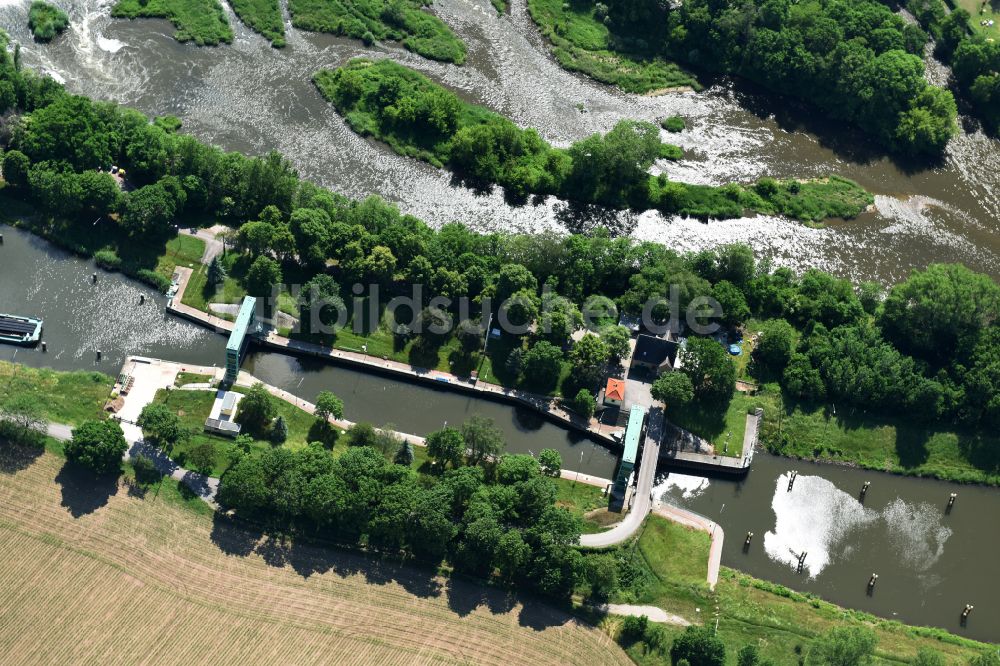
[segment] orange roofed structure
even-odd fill
[[[605,391],[604,400],[604,405],[612,405],[621,407],[624,401],[625,389],[625,381],[615,378],[609,378],[607,384]]]

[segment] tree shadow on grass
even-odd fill
[[[476,580],[466,579],[459,575],[450,577],[447,586],[448,604],[450,609],[461,617],[466,617],[481,607],[486,607],[492,614],[507,614],[519,606],[518,625],[540,631],[552,627],[561,626],[573,620],[571,615],[552,604],[552,600],[540,598],[499,587],[488,586]]]
[[[119,475],[115,473],[96,476],[88,470],[77,467],[67,461],[55,478],[56,483],[60,484],[62,497],[61,505],[65,507],[75,519],[93,513],[107,504],[111,496],[117,494],[119,487]]]
[[[263,536],[263,532],[251,525],[238,521],[217,511],[213,516],[213,524],[210,537],[213,543],[225,554],[240,557],[247,557],[253,552]]]
[[[447,582],[446,591],[449,608],[458,615],[462,617],[467,616],[480,607],[486,606],[491,612],[499,614],[510,612],[517,604],[517,596],[511,591],[486,585],[465,579],[460,575],[453,575]]]
[[[987,437],[977,434],[968,435],[964,434],[959,436],[958,446],[964,457],[977,468],[991,474],[1000,474],[1000,445],[995,437]]]
[[[932,434],[931,430],[918,428],[909,428],[897,425],[895,446],[902,468],[916,468],[926,463],[929,458],[929,452],[927,446]]]

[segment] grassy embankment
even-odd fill
[[[744,431],[746,413],[758,406],[764,410],[759,442],[774,454],[854,465],[867,469],[967,483],[1000,484],[1000,436],[980,431],[965,431],[944,425],[936,427],[912,419],[896,418],[890,415],[862,412],[855,408],[836,408],[834,404],[812,405],[785,399],[778,384],[764,381],[753,395],[737,391],[725,411],[669,408],[666,414],[669,420],[712,442],[718,453],[725,455],[725,442],[729,442],[728,455],[739,455]],[[753,345],[748,338],[743,344],[742,354],[732,358],[737,370],[737,378],[756,383],[749,366]],[[758,331],[760,321],[752,319],[743,327],[748,331]]]
[[[286,44],[284,22],[278,0],[229,0],[235,14],[250,28],[270,41],[272,46],[276,48],[283,48]]]
[[[841,608],[810,595],[804,595],[726,568],[722,568],[715,594],[710,591],[705,580],[708,559],[709,537],[706,533],[672,523],[658,516],[651,516],[646,522],[638,538],[612,551],[620,563],[620,588],[611,598],[611,602],[655,605],[695,623],[715,623],[714,608],[719,607],[718,635],[726,645],[729,663],[735,663],[736,652],[746,644],[758,645],[762,657],[770,659],[778,666],[799,664],[816,638],[836,626],[866,626],[874,630],[878,638],[877,664],[909,662],[922,647],[934,650],[953,663],[965,664],[969,658],[988,646],[940,630],[914,627]],[[669,656],[655,652],[641,642],[625,647],[637,664],[648,665],[670,664]],[[616,618],[609,618],[603,622],[606,629],[615,634],[621,622]],[[671,638],[683,632],[681,627],[664,625]]]
[[[127,482],[112,487],[79,481],[62,471],[63,459],[47,453],[14,473],[0,472],[0,555],[5,563],[0,598],[3,651],[10,662],[138,662],[169,649],[172,660],[256,663],[327,661],[333,663],[398,663],[420,661],[447,663],[495,663],[630,664],[626,655],[603,633],[558,610],[532,601],[510,604],[506,592],[462,579],[449,579],[436,572],[356,553],[269,537],[213,515],[210,508],[169,479],[147,489]]]
[[[293,26],[303,30],[341,35],[362,40],[368,45],[387,40],[400,42],[406,49],[430,59],[458,64],[464,63],[466,56],[466,46],[444,22],[424,9],[424,4],[419,0],[399,0],[395,3],[384,0],[289,0],[289,9]]]
[[[864,468],[908,475],[933,477],[953,481],[1000,485],[1000,437],[990,433],[960,431],[946,426],[938,428],[909,419],[860,412],[855,408],[838,408],[834,412],[834,405],[808,405],[784,401],[777,384],[766,384],[753,399],[764,408],[765,416],[761,429],[761,442],[772,452],[783,455],[853,464]]]
[[[11,548],[4,561],[21,581],[41,576],[53,587],[45,592],[48,603],[6,600],[1,608],[41,627],[52,624],[43,619],[58,607],[60,616],[81,614],[73,640],[64,648],[51,636],[44,639],[45,648],[59,653],[71,645],[79,657],[79,630],[107,637],[107,626],[134,616],[121,610],[156,596],[162,613],[193,603],[184,618],[208,612],[227,616],[213,619],[226,626],[235,621],[240,631],[272,630],[286,634],[290,626],[310,634],[318,628],[289,616],[274,617],[270,614],[295,613],[275,596],[294,589],[295,600],[328,588],[311,587],[287,567],[287,556],[274,559],[273,545],[255,555],[257,545],[268,541],[228,524],[219,526],[210,508],[171,478],[144,487],[127,468],[124,482],[129,491],[76,482],[56,470],[63,463],[58,456],[46,454],[36,460],[12,459],[12,466],[4,465],[0,525],[9,537],[0,541]],[[919,648],[929,647],[953,659],[966,659],[985,646],[938,630],[915,628],[848,610],[723,568],[716,594],[706,588],[708,535],[650,516],[637,540],[612,550],[622,566],[621,584],[611,601],[653,604],[696,621],[711,620],[694,610],[719,607],[719,633],[731,656],[744,644],[754,642],[777,664],[795,664],[816,637],[838,625],[872,626],[879,638],[880,664],[910,659]],[[92,373],[68,373],[18,368],[24,383],[33,387],[49,418],[71,421],[93,417],[111,382]],[[175,596],[169,590],[214,590],[221,577],[234,583],[225,589],[258,589],[252,607],[268,609],[265,615],[234,612],[235,598],[222,605]],[[303,562],[346,558],[355,563],[350,570],[387,566],[358,555],[298,544],[292,546]],[[363,579],[336,579],[338,603],[348,603],[358,593],[368,608],[373,602],[372,589]],[[582,512],[594,501],[586,495],[600,491],[561,481],[559,501]],[[667,664],[663,656],[640,643],[627,646],[628,653],[640,664]],[[215,652],[244,644],[236,639],[220,641],[216,630],[196,633]],[[19,633],[15,647],[35,653],[40,632]],[[584,632],[606,658],[615,654],[595,633],[579,625],[572,630]],[[83,620],[94,615],[93,598],[109,604],[99,623],[89,624]],[[213,564],[231,559],[230,551],[248,558],[238,570]],[[205,580],[173,584],[193,570],[201,572]],[[328,576],[327,567],[310,568],[307,580]],[[614,635],[619,619],[607,618],[602,625]],[[414,464],[419,470],[427,463],[419,446]],[[196,551],[197,568],[184,566],[187,556]],[[119,655],[137,644],[134,637],[115,651]],[[325,621],[334,622],[345,613],[330,611]],[[314,639],[329,640],[330,632],[321,628]],[[48,563],[57,560],[61,563],[56,577]],[[288,575],[288,582],[275,585],[275,578]],[[87,530],[78,529],[77,521],[89,521]],[[393,609],[399,604],[399,594],[392,593]],[[131,600],[128,605],[115,597],[121,593]],[[681,629],[667,626],[668,633],[675,636]],[[13,364],[2,364],[0,370],[13,371]],[[63,573],[74,585],[60,583]],[[164,566],[147,566],[150,561],[164,562]],[[95,510],[101,514],[99,520],[89,517]],[[52,478],[64,485],[61,494]]]
[[[42,0],[34,0],[30,6],[29,13],[28,25],[36,41],[43,42],[49,42],[69,26],[69,17],[62,9]]]
[[[995,0],[952,0],[958,8],[964,9],[970,13],[970,26],[973,32],[995,40],[1000,40],[1000,3]],[[994,20],[994,26],[982,25],[983,21]]]
[[[82,227],[63,219],[44,216],[29,204],[6,195],[0,185],[0,222],[27,229],[61,248],[83,257],[93,257],[98,265],[107,270],[118,270],[165,292],[170,285],[170,278],[177,265],[199,266],[205,249],[204,242],[199,238],[183,234],[167,239],[144,239],[139,241],[128,236],[112,221],[103,221],[96,227]]]
[[[214,465],[209,469],[202,470],[218,478],[228,468],[233,447],[232,439],[204,432],[204,423],[209,414],[216,395],[215,391],[201,390],[161,390],[157,392],[154,401],[166,405],[180,417],[182,426],[191,433],[188,439],[174,446],[168,455],[184,467],[191,451],[200,446],[209,445],[214,451]],[[308,435],[315,420],[310,414],[282,400],[274,399],[278,415],[283,417],[288,427],[288,437],[284,446],[297,447],[306,445],[310,439]],[[271,448],[272,444],[266,441],[255,441],[253,447],[260,450]]]
[[[149,0],[145,2],[141,0],[119,0],[112,9],[112,16],[116,18],[162,18],[169,19],[176,29],[174,36],[180,42],[192,41],[201,46],[212,46],[233,41],[233,34],[224,10],[218,0]]]
[[[764,406],[766,402],[740,392],[736,392],[724,411],[716,409],[699,409],[694,405],[668,408],[666,415],[669,421],[711,442],[716,454],[733,457],[741,456],[747,413],[759,406]]]
[[[40,369],[0,360],[0,409],[14,399],[27,396],[36,407],[43,418],[52,422],[76,425],[85,420],[103,418],[102,409],[110,394],[114,382],[111,377],[95,371],[60,372],[44,368]]]
[[[677,65],[653,54],[643,53],[639,50],[622,50],[619,44],[612,45],[612,36],[608,28],[596,16],[596,4],[569,2],[558,0],[528,0],[529,13],[541,32],[553,44],[553,54],[562,67],[568,70],[581,72],[601,82],[618,86],[627,92],[642,93],[680,88],[701,89],[694,75]]]
[[[166,405],[180,416],[182,425],[192,434],[187,440],[175,446],[170,452],[170,457],[184,467],[191,450],[206,444],[214,449],[215,465],[208,472],[213,476],[220,477],[229,466],[234,440],[204,432],[203,426],[215,398],[215,392],[202,390],[161,390],[156,393],[155,401]],[[558,478],[553,480],[558,490],[557,503],[582,518],[588,512],[606,505],[607,501],[600,488]],[[284,445],[292,448],[303,446],[313,439],[312,435],[315,419],[312,415],[282,400],[274,399],[278,414],[284,418],[288,427],[288,437]],[[425,447],[415,446],[413,468],[425,473],[430,473],[429,460]],[[272,444],[266,441],[254,441],[253,448],[260,450],[271,448]],[[590,531],[599,531],[601,526],[585,519],[585,530]],[[347,447],[336,443],[332,448],[333,455],[337,458]]]
[[[829,217],[854,217],[872,203],[873,197],[853,182],[836,176],[809,181],[762,179],[753,186],[730,184],[718,187],[679,183],[642,173],[627,183],[609,184],[603,176],[590,186],[588,173],[606,168],[601,156],[572,157],[572,150],[556,149],[538,137],[534,130],[523,130],[484,107],[471,104],[417,72],[388,60],[355,59],[336,70],[319,70],[313,80],[323,96],[334,105],[355,132],[383,141],[399,154],[420,159],[439,167],[450,166],[463,175],[506,187],[511,193],[552,194],[576,201],[645,210],[654,207],[667,214],[678,214],[701,218],[733,218],[752,212],[784,215],[813,223]],[[679,159],[682,152],[676,147],[661,143],[660,157]],[[434,108],[453,115],[447,122],[437,122],[438,111],[427,111]],[[502,150],[483,142],[510,141]],[[593,162],[576,171],[573,159]],[[380,92],[385,89],[398,90],[388,97]],[[476,135],[473,128],[481,128],[490,134]],[[490,155],[495,164],[474,155]],[[601,148],[614,153],[617,149]]]

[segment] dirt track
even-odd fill
[[[143,499],[131,496],[128,487],[109,485],[100,488],[64,472],[62,459],[46,454],[34,461],[4,464],[0,472],[0,618],[0,653],[14,663],[268,663],[409,664],[413,663],[536,664],[630,664],[629,658],[600,631],[580,623],[563,613],[533,601],[526,606],[498,591],[468,582],[442,580],[418,569],[327,549],[270,542],[219,519],[198,514],[148,495]]]

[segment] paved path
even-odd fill
[[[570,480],[583,484],[589,485],[605,489],[614,482],[612,480],[580,473],[572,470],[562,469],[559,476],[563,479]]]
[[[72,435],[72,426],[62,424],[49,422],[51,423],[47,423],[47,435],[59,441],[67,441],[71,439]]]
[[[610,444],[621,444],[611,437],[613,432],[622,432],[622,428],[606,427],[593,417],[587,421],[562,407],[559,401],[550,397],[505,387],[482,380],[474,380],[434,369],[419,368],[409,364],[353,351],[336,349],[299,340],[293,340],[271,331],[261,342],[265,347],[285,352],[294,352],[322,358],[336,359],[354,365],[386,371],[424,381],[430,380],[455,387],[467,392],[500,396],[527,406],[556,419],[575,429],[587,431]],[[182,300],[192,273],[192,269],[178,266],[176,270],[178,277],[178,290],[167,306],[167,311],[226,334],[233,330],[233,322],[183,304]]]
[[[207,264],[211,263],[212,259],[223,252],[223,245],[222,241],[218,239],[217,234],[226,228],[219,225],[206,229],[189,229],[181,233],[194,236],[204,241],[205,245],[205,249],[200,263]]]
[[[652,488],[660,447],[659,441],[663,435],[664,419],[662,409],[654,408],[649,414],[639,476],[633,495],[633,504],[624,520],[612,529],[599,533],[582,535],[580,539],[581,546],[596,548],[608,547],[625,541],[637,531],[646,517],[654,507]],[[655,501],[655,513],[677,523],[708,532],[711,538],[707,577],[708,585],[714,590],[718,580],[724,534],[723,528],[705,517],[681,508]]]
[[[632,505],[623,521],[613,528],[601,533],[581,535],[580,545],[593,548],[601,548],[615,545],[629,538],[638,530],[651,508],[652,502],[652,489],[658,460],[664,420],[662,408],[654,407],[650,412],[646,429],[646,435],[636,488],[632,495]]]
[[[722,550],[724,539],[724,529],[713,521],[696,513],[671,505],[658,502],[653,512],[660,516],[677,523],[707,532],[711,538],[711,542],[708,565],[707,581],[713,592],[718,581]]]
[[[184,483],[203,500],[216,508],[215,497],[218,490],[219,479],[184,469],[174,462],[159,448],[140,440],[130,439],[126,434],[126,440],[129,446],[123,459],[128,460],[137,455],[144,455],[150,459],[159,473],[163,475]],[[49,422],[47,426],[47,435],[61,441],[68,441],[72,436],[72,426],[64,424]],[[127,424],[122,424],[124,431]]]
[[[641,605],[613,604],[604,604],[593,608],[604,613],[617,615],[638,617],[645,616],[652,622],[664,623],[684,627],[691,626],[691,622],[681,616],[670,613],[658,607]]]

